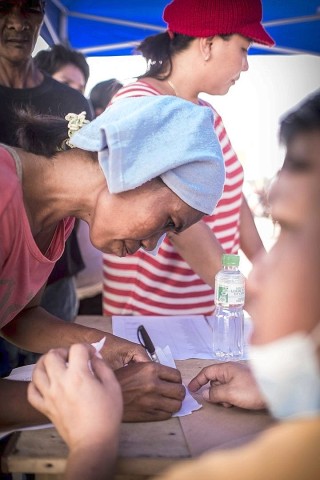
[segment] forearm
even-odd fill
[[[50,314],[40,307],[34,307],[22,311],[15,319],[2,328],[1,332],[2,336],[19,347],[29,351],[40,353],[46,353],[50,348],[63,347],[67,347],[74,343],[90,343],[98,341],[104,333],[98,330],[75,324],[65,322]]]
[[[51,315],[40,307],[29,308],[22,312],[12,321],[5,326],[1,332],[2,336],[23,349],[39,353],[46,353],[51,349],[60,347],[67,348],[76,343],[85,343],[90,344],[98,341],[106,337],[105,343],[100,353],[104,359],[108,361],[113,369],[122,367],[131,362],[144,362],[150,360],[143,347],[106,332],[92,328],[86,327],[78,324],[65,322]]]
[[[69,456],[65,476],[65,480],[79,480],[80,478],[83,480],[111,480],[114,478],[115,464],[117,454],[118,442],[117,436],[109,440],[93,443],[88,446],[71,450]]]
[[[265,250],[263,243],[256,227],[252,213],[244,196],[243,197],[240,214],[240,246],[242,250],[248,259],[252,262],[255,256],[259,253]]]
[[[30,405],[27,399],[27,392],[28,382],[0,379],[0,428],[4,428],[6,429],[15,427],[15,428],[49,422],[47,418],[41,414]]]
[[[197,273],[202,280],[213,288],[214,288],[214,283],[215,275],[221,268],[221,258],[223,250],[219,242],[209,227],[205,222],[201,221],[194,225],[178,235],[170,234],[168,235],[173,245],[181,256],[189,265],[194,272]]]

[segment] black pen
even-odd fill
[[[152,361],[160,363],[159,359],[155,351],[155,348],[153,343],[151,339],[144,326],[140,325],[137,330],[137,336],[140,343],[147,351],[152,360]]]

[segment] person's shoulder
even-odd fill
[[[116,93],[112,99],[111,104],[116,100],[133,97],[150,96],[160,95],[160,93],[152,86],[145,82],[141,80],[136,81],[128,84],[119,89]]]
[[[214,112],[215,117],[219,117],[221,120],[221,117],[217,111],[210,102],[207,101],[203,99],[199,99],[199,105],[208,107],[209,108]]]
[[[199,98],[199,105],[202,106],[210,108],[213,113],[214,121],[214,127],[215,129],[219,129],[219,128],[225,132],[223,133],[226,133],[222,118],[221,116],[211,103],[201,98]]]

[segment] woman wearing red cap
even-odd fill
[[[222,252],[235,253],[241,248],[250,260],[263,248],[247,203],[242,193],[243,169],[231,145],[220,116],[214,111],[214,127],[219,138],[225,162],[226,174],[224,191],[213,215],[208,216],[181,235],[167,235],[155,257],[141,250],[130,258],[118,259],[108,255],[104,255],[104,288],[103,295],[105,315],[120,314],[165,315],[203,314],[210,315],[214,309],[214,279],[216,272],[220,269]],[[211,95],[224,95],[239,78],[242,71],[248,70],[247,51],[252,41],[271,46],[274,42],[261,25],[262,11],[260,0],[173,0],[164,10],[163,17],[168,27],[166,32],[146,38],[138,48],[148,62],[148,71],[135,82],[118,91],[112,102],[130,96],[159,95],[170,95],[180,97],[200,105],[210,105],[198,98],[201,91]],[[180,145],[174,144],[171,149],[178,149]]]

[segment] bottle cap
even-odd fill
[[[240,262],[240,257],[239,255],[231,254],[223,254],[222,257],[222,265],[225,266],[234,266],[238,267]]]

